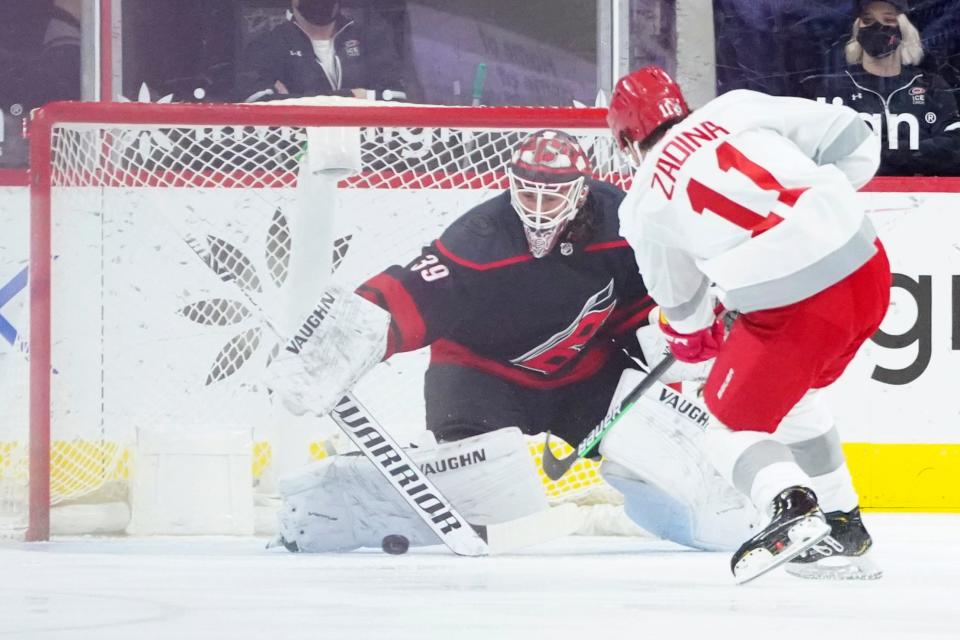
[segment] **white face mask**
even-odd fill
[[[575,217],[583,205],[587,192],[585,188],[585,178],[581,176],[571,181],[554,184],[535,182],[518,177],[511,170],[508,174],[511,194],[511,203],[521,219],[531,252],[537,258],[542,257],[550,252],[569,221]]]
[[[534,182],[518,177],[509,171],[509,176],[512,204],[526,226],[536,230],[546,230],[557,226],[563,222],[573,218],[582,204],[581,200],[585,179],[580,177],[572,181],[554,184]]]

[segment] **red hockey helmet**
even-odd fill
[[[619,80],[613,92],[607,115],[607,122],[621,150],[628,151],[631,143],[643,143],[657,127],[671,120],[681,118],[689,114],[689,109],[679,87],[663,69],[653,64],[630,73]]]
[[[586,178],[592,171],[588,157],[575,138],[559,130],[546,129],[532,133],[518,145],[507,171],[510,187],[511,203],[522,221],[531,252],[537,258],[545,256],[552,250],[568,222],[575,217],[584,203],[587,193]]]

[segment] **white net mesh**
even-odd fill
[[[207,125],[59,124],[52,130],[52,406],[51,503],[124,501],[132,449],[143,430],[190,429],[199,432],[249,430],[254,449],[252,479],[269,494],[278,470],[326,455],[321,441],[337,429],[325,420],[298,421],[274,404],[258,380],[279,340],[250,302],[292,313],[304,303],[304,281],[322,282],[329,271],[355,285],[393,263],[405,264],[466,209],[506,188],[505,166],[517,141],[529,131],[505,123],[498,129],[445,128],[430,126],[431,109],[425,109],[422,127],[360,128],[362,171],[306,189],[297,172],[309,139],[305,128],[279,118],[276,126]],[[0,356],[0,369],[18,384],[4,384],[0,404],[0,517],[8,530],[24,524],[28,477],[26,357]],[[359,396],[402,443],[423,430],[422,381],[424,353],[402,354],[377,368],[356,390]],[[604,131],[569,128],[591,156],[596,177],[625,186],[630,173]],[[567,484],[545,487],[553,495],[576,494],[601,482],[588,464],[575,471]]]

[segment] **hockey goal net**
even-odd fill
[[[230,456],[228,470],[244,490],[217,499],[269,503],[278,473],[327,455],[336,429],[327,419],[294,418],[270,397],[259,379],[279,340],[248,301],[261,300],[266,308],[283,309],[309,292],[310,275],[335,271],[338,278],[357,284],[392,263],[404,264],[471,206],[507,187],[503,170],[517,141],[529,131],[552,126],[576,135],[591,156],[596,177],[625,186],[631,174],[605,130],[601,109],[461,108],[337,105],[177,105],[60,103],[39,110],[32,122],[30,286],[28,343],[0,358],[0,529],[4,534],[42,540],[49,535],[52,510],[55,532],[138,531],[136,503],[164,501],[175,526],[177,509],[204,491],[187,471],[164,469],[164,453]],[[424,353],[398,354],[365,379],[355,393],[401,442],[412,441],[423,431],[422,380]],[[604,489],[593,463],[582,464],[558,483],[543,482],[550,497],[615,503],[615,492]],[[243,508],[226,529],[242,533],[258,527]],[[187,486],[164,488],[157,483],[179,475]],[[532,439],[531,454],[539,459],[543,440]],[[322,179],[302,179],[306,166]]]

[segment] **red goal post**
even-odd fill
[[[112,473],[126,482],[127,448],[140,433],[183,422],[188,410],[193,421],[246,427],[246,416],[260,411],[237,407],[248,393],[263,395],[254,372],[268,356],[270,337],[250,324],[252,313],[206,278],[159,225],[141,232],[141,224],[170,214],[202,226],[197,233],[222,250],[259,290],[282,289],[290,267],[290,246],[297,241],[290,211],[297,206],[298,166],[310,129],[347,128],[359,131],[361,171],[336,181],[337,196],[330,200],[337,226],[330,252],[333,266],[357,282],[394,262],[405,263],[447,224],[473,204],[507,187],[503,170],[514,144],[527,132],[543,128],[564,129],[580,138],[593,160],[595,177],[627,186],[632,174],[607,133],[604,109],[483,107],[246,105],[167,105],[132,103],[52,103],[34,113],[30,123],[30,200],[29,445],[22,448],[18,433],[0,434],[0,473],[18,477],[18,456],[28,458],[27,540],[44,540],[50,535],[50,505],[82,498]],[[93,435],[59,435],[75,419],[91,427]],[[219,336],[217,346],[206,345],[197,328],[220,335],[226,326],[241,334]],[[571,483],[597,484],[595,471],[587,469],[571,477]],[[397,416],[398,430],[410,429],[408,416]],[[276,456],[276,443],[254,437]],[[77,495],[61,493],[71,483],[78,484]],[[88,471],[86,455],[92,445],[96,452]],[[211,365],[188,367],[196,356]],[[187,370],[197,379],[172,380]],[[8,509],[15,510],[18,497],[7,497]],[[395,380],[412,377],[391,369]],[[244,217],[256,208],[256,223]],[[113,433],[129,432],[115,444]],[[78,315],[70,324],[56,318]],[[0,517],[5,497],[0,487]]]

